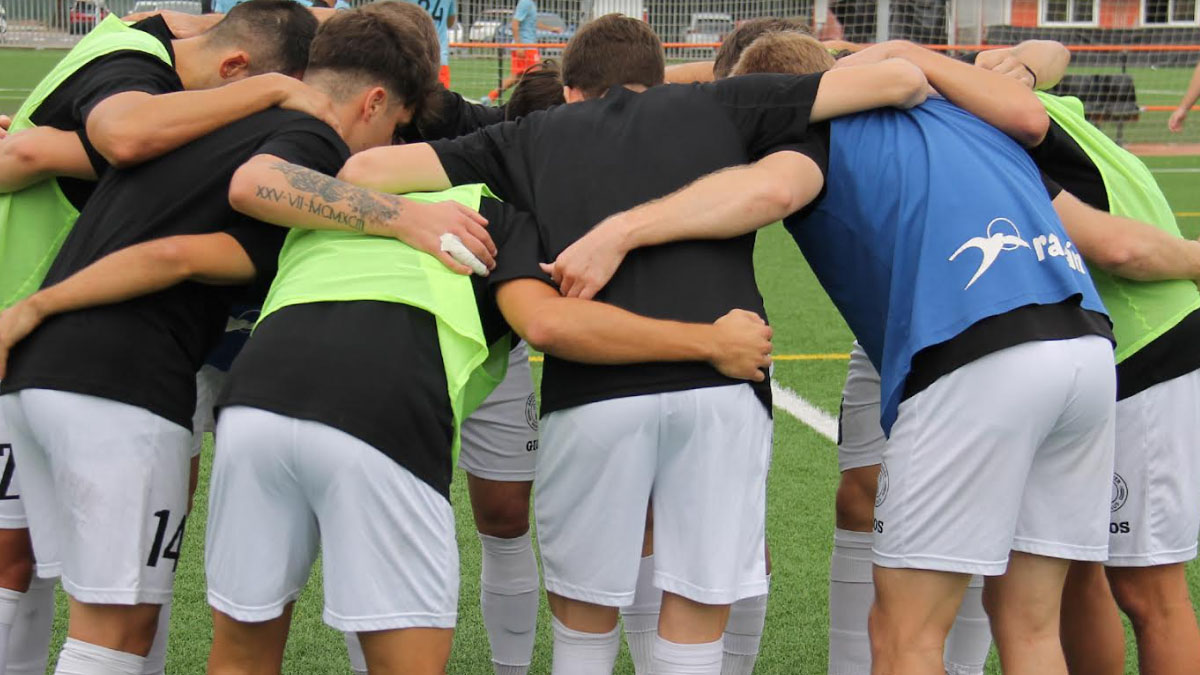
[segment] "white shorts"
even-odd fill
[[[197,372],[196,379],[197,390],[196,407],[193,417],[193,437],[191,447],[191,457],[198,457],[202,451],[204,435],[215,430],[214,406],[227,378],[227,372],[206,364]]]
[[[1110,548],[1109,566],[1132,567],[1174,564],[1192,560],[1197,555],[1197,538],[1200,533],[1200,432],[1200,371],[1193,372],[1159,384],[1117,403],[1116,455],[1111,497]]]
[[[461,427],[462,443],[458,464],[461,469],[474,476],[494,481],[527,482],[534,479],[538,440],[538,404],[533,390],[528,350],[522,340],[512,349],[506,377],[472,415],[465,420]]]
[[[723,605],[767,592],[765,561],[765,515],[766,481],[771,454],[772,420],[749,385],[734,385],[613,399],[553,412],[543,419],[544,432],[537,465],[534,505],[547,592],[604,606],[624,606],[633,602],[648,504],[653,492],[655,586],[701,603]]]
[[[30,389],[0,397],[0,406],[10,426],[39,577],[61,576],[64,590],[77,601],[100,604],[160,604],[169,600],[182,541],[188,502],[190,433],[183,427],[139,407],[87,395],[42,389]]]
[[[290,418],[254,408],[239,406],[224,409],[218,421],[206,536],[206,567],[209,605],[238,621],[259,622],[276,618],[300,594],[321,545],[325,600],[324,621],[343,632],[390,630],[418,627],[453,628],[457,618],[459,566],[453,510],[447,499],[372,446],[337,429],[316,422]]]
[[[1108,558],[1108,528],[1115,420],[1115,372],[1111,344],[1101,337],[1089,336],[1068,340],[1030,342],[992,353],[942,376],[928,388],[900,403],[898,418],[884,451],[875,510],[874,561],[876,565],[990,575],[1004,574],[1010,550],[1070,560],[1102,561]]]
[[[844,386],[838,421],[838,462],[840,471],[881,464],[886,439],[880,423],[881,382],[879,374],[861,346],[856,341],[851,351],[847,376]]]
[[[0,529],[24,529],[28,527],[24,506],[20,496],[20,489],[16,473],[16,463],[13,457],[11,437],[6,425],[2,409],[0,409]]]

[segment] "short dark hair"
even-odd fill
[[[665,60],[661,41],[645,22],[616,14],[608,14],[585,24],[571,39],[564,50],[562,72],[564,85],[580,90],[586,99],[602,96],[611,87],[626,84],[638,84],[650,87],[664,82]]]
[[[729,76],[744,50],[762,34],[778,32],[797,32],[810,35],[809,25],[797,19],[770,17],[762,17],[743,22],[727,35],[717,52],[713,66],[714,78],[721,79]]]
[[[825,47],[812,36],[790,31],[764,33],[745,49],[732,71],[733,76],[754,73],[777,73],[803,75],[826,71],[833,67],[835,59]]]
[[[250,0],[233,7],[224,18],[205,34],[212,44],[236,46],[248,52],[250,57],[249,73],[254,74],[277,72],[296,76],[303,72],[308,61],[310,45],[317,30],[317,20],[308,9],[291,0]]]
[[[543,110],[565,102],[560,68],[555,60],[547,60],[538,63],[524,72],[515,86],[505,109],[505,120],[513,120],[539,110]]]
[[[432,21],[426,12],[415,5],[396,3],[385,3],[337,13],[323,24],[313,41],[308,67],[309,72],[330,71],[338,76],[337,83],[349,86],[377,85],[385,88],[394,99],[410,109],[415,123],[436,108],[433,102],[440,94],[437,72],[440,56]]]

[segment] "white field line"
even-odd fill
[[[773,379],[771,383],[774,404],[803,423],[809,426],[832,442],[837,442],[837,421],[835,417],[815,406],[788,388]]]
[[[1150,168],[1151,173],[1176,174],[1183,174],[1200,173],[1200,168],[1190,168],[1183,167],[1179,168]]]

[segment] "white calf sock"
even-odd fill
[[[47,667],[55,609],[54,594],[57,579],[40,578],[35,575],[27,592],[23,595],[8,643],[9,647],[7,666],[3,675],[44,675]]]
[[[723,639],[708,643],[694,644],[678,644],[656,637],[654,647],[653,675],[719,675],[722,667],[723,647]]]
[[[352,632],[346,632],[345,639],[351,671],[357,675],[367,675],[368,671],[363,650],[356,633]]]
[[[626,639],[634,666],[636,675],[649,675],[651,671],[654,643],[656,636],[662,600],[662,591],[653,585],[654,555],[641,558],[635,594],[632,604],[621,609],[622,624]]]
[[[566,627],[556,618],[552,616],[552,625],[554,637],[552,675],[611,675],[620,646],[620,634],[617,626],[607,633],[599,634],[576,631]]]
[[[68,638],[60,653],[55,675],[141,675],[146,658],[133,654],[114,650]]]
[[[491,647],[493,665],[496,675],[526,675],[531,661],[536,631],[540,581],[536,557],[533,551],[530,533],[526,533],[515,538],[505,539],[479,533],[482,549],[481,594],[481,611]]]
[[[983,577],[975,575],[971,579],[954,623],[947,639],[944,654],[944,665],[948,675],[982,675],[991,645],[990,623],[982,605]]]
[[[9,641],[11,632],[18,615],[18,610],[24,595],[24,593],[11,589],[0,587],[0,674],[6,666]]]
[[[142,670],[142,675],[163,675],[165,671],[170,620],[172,606],[172,602],[169,598],[161,607],[155,637]]]
[[[869,613],[873,600],[872,551],[873,533],[835,529],[830,574],[829,607],[830,619],[828,675],[869,675],[871,668],[871,652],[867,626]]]
[[[731,608],[723,639],[722,675],[752,675],[758,655],[765,623],[768,594],[758,596],[745,598],[734,603]],[[768,574],[768,586],[770,578]]]

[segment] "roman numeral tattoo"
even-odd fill
[[[285,162],[277,162],[271,165],[272,169],[281,173],[294,191],[263,185],[256,185],[256,198],[277,203],[285,203],[292,208],[314,214],[325,220],[363,233],[368,224],[381,224],[397,217],[404,208],[400,198],[357,187],[316,171]]]

